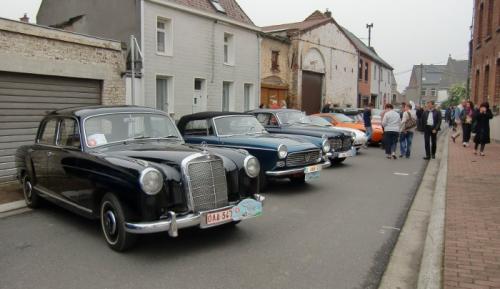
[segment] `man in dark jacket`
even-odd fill
[[[440,129],[442,118],[441,113],[435,109],[435,105],[433,101],[429,101],[427,104],[427,110],[423,112],[422,117],[422,121],[424,132],[425,147],[426,155],[424,158],[426,160],[435,159],[435,156],[437,148],[437,134]],[[432,149],[431,146],[431,141],[432,143]]]
[[[371,111],[373,107],[373,104],[370,103],[365,109],[363,113],[363,119],[366,132],[367,140],[370,141],[371,139],[372,133],[371,116],[372,116]]]

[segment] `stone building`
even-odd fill
[[[368,46],[356,36],[345,28],[342,27],[343,31],[355,46],[359,55],[358,72],[357,76],[358,82],[358,91],[357,106],[362,107],[366,106],[369,102],[378,107],[383,106],[384,104],[392,101],[392,74],[393,68],[383,59],[377,54],[374,48]]]
[[[15,176],[15,151],[19,146],[33,143],[39,122],[46,113],[52,110],[78,106],[104,104],[125,104],[125,84],[121,74],[125,71],[125,62],[120,42],[101,39],[16,21],[0,18],[0,182],[12,180]]]
[[[320,111],[322,104],[328,101],[341,106],[357,105],[357,97],[358,54],[356,48],[334,19],[329,11],[325,12],[316,11],[303,21],[299,22],[263,27],[263,31],[273,36],[288,38],[290,42],[290,50],[288,56],[288,66],[290,70],[288,96],[288,106],[302,109],[308,113],[315,113]]]
[[[284,101],[289,105],[289,83],[291,74],[290,63],[290,41],[287,37],[274,36],[270,34],[262,33],[261,52],[261,94],[260,103],[267,107],[271,107],[273,102],[280,104]],[[295,96],[290,96],[291,100]]]
[[[168,112],[177,119],[186,114],[208,110],[223,110],[242,111],[257,107],[260,90],[260,68],[259,63],[260,31],[240,7],[235,0],[117,0],[95,1],[67,0],[43,0],[37,19],[40,24],[61,27],[65,26],[74,31],[101,36],[112,36],[128,43],[132,34],[138,39],[138,47],[142,52],[142,78],[136,82],[137,91],[134,99],[130,99],[130,103],[157,108]]]
[[[471,99],[478,104],[487,100],[497,114],[500,106],[500,1],[492,0],[474,0],[473,38],[471,44],[472,63],[470,72],[472,81],[471,88]],[[497,116],[493,121],[491,130],[494,138],[500,141],[500,117]]]

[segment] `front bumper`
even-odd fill
[[[203,229],[207,228],[214,227],[233,222],[232,218],[225,222],[214,225],[209,225],[206,223],[205,214],[230,209],[238,205],[233,203],[232,205],[207,212],[201,212],[193,213],[179,217],[177,216],[175,212],[169,211],[168,214],[168,219],[151,222],[135,223],[125,223],[125,231],[129,233],[138,234],[147,234],[163,232],[167,232],[172,237],[177,237],[179,228],[180,229],[197,226]],[[256,193],[253,198],[254,199],[264,205],[265,197]]]
[[[303,173],[304,173],[305,168],[309,166],[303,166],[305,167],[301,167],[292,169],[276,171],[267,171],[265,172],[266,176],[273,177],[281,177],[298,174]],[[321,163],[317,164],[322,166],[322,168],[326,168],[330,166],[331,164],[328,160]]]
[[[342,158],[353,157],[354,155],[353,149],[351,147],[351,149],[347,151],[335,152],[330,156],[330,159],[335,159]]]

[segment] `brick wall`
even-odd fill
[[[0,19],[0,70],[13,72],[82,78],[102,80],[102,103],[108,105],[125,104],[125,83],[121,76],[125,69],[125,59],[119,42],[100,39],[49,28],[4,19]]]
[[[474,27],[472,47],[473,49],[472,57],[471,76],[472,80],[471,87],[471,97],[474,102],[478,104],[484,101],[488,101],[491,106],[500,106],[500,1],[490,0],[474,0]],[[482,9],[482,18],[480,16]]]

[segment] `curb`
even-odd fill
[[[27,207],[26,206],[26,204],[24,200],[18,200],[20,201],[16,201],[3,204],[0,204],[0,213],[4,213],[23,208]]]
[[[440,161],[439,170],[436,181],[432,210],[426,238],[419,275],[418,285],[417,289],[437,289],[442,288],[443,255],[444,251],[444,231],[445,221],[446,199],[446,190],[447,184],[449,132],[445,136],[443,154]]]

